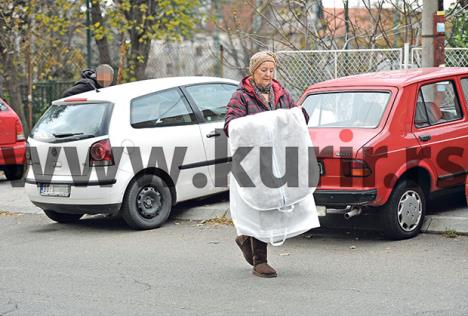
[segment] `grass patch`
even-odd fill
[[[459,236],[456,230],[452,229],[446,229],[444,233],[444,236],[448,238],[457,238]]]

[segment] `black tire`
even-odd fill
[[[44,213],[51,219],[59,223],[71,223],[79,221],[84,214],[71,214],[61,213],[53,211],[48,210],[44,210]]]
[[[390,239],[398,240],[411,238],[419,234],[420,231],[423,224],[426,211],[426,199],[424,191],[421,188],[416,182],[409,180],[401,180],[394,188],[388,201],[382,208],[382,223],[385,236]]]
[[[11,166],[7,166],[4,170],[5,175],[7,179],[8,180],[12,181],[13,180],[18,180],[22,178],[24,170],[24,166],[22,165],[13,165]]]
[[[158,176],[151,174],[144,174],[131,182],[127,190],[122,207],[122,216],[129,226],[135,229],[143,230],[156,228],[162,225],[169,217],[172,207],[172,198],[170,190],[166,183]]]

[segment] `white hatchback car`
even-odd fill
[[[71,222],[79,220],[83,214],[121,214],[130,226],[137,229],[149,229],[157,227],[166,221],[175,203],[224,191],[229,189],[215,178],[215,171],[221,166],[228,166],[228,153],[215,155],[215,142],[225,137],[222,131],[227,104],[238,83],[229,79],[204,77],[173,77],[135,82],[84,93],[65,99],[55,101],[34,127],[28,140],[28,171],[26,179],[26,190],[31,201],[45,212],[48,217],[57,222]],[[218,177],[226,176],[222,172]]]

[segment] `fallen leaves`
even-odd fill
[[[225,216],[221,216],[223,217],[218,217],[206,220],[201,221],[200,224],[203,225],[233,225],[232,219],[229,218]]]
[[[6,211],[0,211],[0,216],[14,216],[18,214]]]

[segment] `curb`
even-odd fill
[[[453,231],[460,235],[468,235],[468,217],[433,215],[427,215],[421,229],[421,233],[438,234],[444,234],[448,231]],[[217,203],[181,209],[177,210],[173,216],[173,218],[177,220],[198,221],[224,217],[230,218],[229,207],[229,202],[220,202],[222,203]]]
[[[427,215],[425,221],[421,229],[422,232],[427,233],[440,234],[444,234],[448,231],[453,231],[460,235],[468,235],[468,217],[445,216],[431,215]]]
[[[229,202],[220,202],[222,203],[217,203],[200,206],[197,206],[184,209],[179,209],[175,208],[173,218],[177,220],[198,221],[207,220],[217,218],[226,217],[230,218],[229,207]]]

